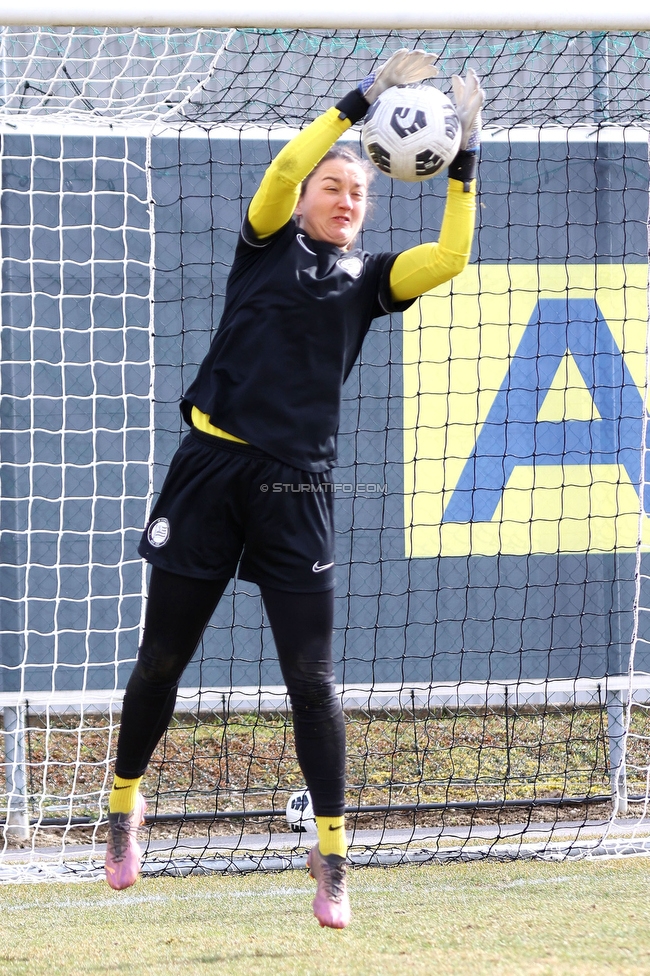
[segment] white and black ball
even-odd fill
[[[287,803],[286,810],[286,820],[293,832],[301,832],[315,827],[315,818],[310,794],[308,790],[302,789],[291,794]]]
[[[393,86],[382,93],[369,108],[362,130],[362,143],[369,158],[380,171],[395,179],[411,182],[421,181],[430,178],[444,170],[458,153],[461,137],[461,125],[453,103],[443,92],[431,85]]]

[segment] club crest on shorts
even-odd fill
[[[169,539],[170,535],[170,524],[167,518],[161,517],[151,523],[147,531],[147,537],[150,544],[155,547],[159,548],[165,545]]]
[[[353,256],[340,258],[337,263],[338,267],[353,278],[358,278],[361,274],[363,270],[363,263],[360,258]]]

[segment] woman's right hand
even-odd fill
[[[397,51],[381,66],[362,81],[358,87],[368,104],[372,104],[379,96],[383,92],[390,87],[416,83],[434,77],[438,74],[438,69],[433,65],[437,55],[427,53],[419,48],[413,51],[403,48]]]

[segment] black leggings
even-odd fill
[[[282,672],[291,703],[297,756],[310,793],[315,814],[322,816],[340,816],[344,813],[345,731],[340,701],[336,694],[332,661],[333,590],[316,593],[292,593],[261,587],[262,599],[272,630]],[[177,575],[154,567],[151,574],[143,637],[136,664],[127,685],[117,746],[116,774],[125,778],[135,778],[144,774],[154,749],[167,728],[174,710],[179,682],[224,591],[229,580],[200,580]]]

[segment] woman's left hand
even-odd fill
[[[469,67],[465,79],[456,75],[452,76],[452,81],[455,105],[457,114],[461,123],[462,133],[460,149],[472,151],[477,150],[480,144],[481,120],[481,110],[485,100],[485,93],[481,86],[480,81],[474,69]]]

